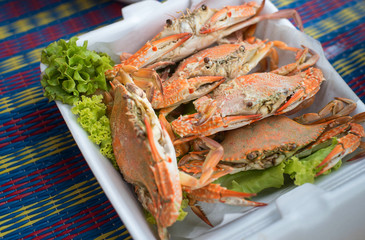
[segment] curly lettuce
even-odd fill
[[[62,39],[56,42],[52,43],[41,52],[41,62],[48,66],[42,74],[41,83],[44,89],[44,95],[51,100],[59,100],[70,105],[72,105],[79,100],[81,95],[91,95],[98,89],[106,90],[108,88],[104,73],[107,69],[111,69],[114,63],[108,55],[103,53],[98,53],[87,49],[87,41],[84,42],[83,46],[76,46],[77,37],[73,37],[68,42]]]
[[[112,161],[114,168],[118,169],[115,157],[113,152],[111,132],[110,123],[108,118],[106,115],[106,105],[102,102],[103,96],[101,95],[94,95],[91,97],[82,96],[80,101],[76,102],[74,107],[71,110],[73,114],[78,115],[78,121],[82,127],[89,135],[89,139],[96,144],[100,146],[100,152],[105,156]]]

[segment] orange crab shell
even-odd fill
[[[136,104],[131,98],[129,93],[138,87],[127,84],[126,87],[121,84],[115,83],[114,96],[114,101],[110,118],[113,142],[114,153],[119,167],[126,181],[135,185],[137,194],[144,207],[152,213],[156,220],[159,228],[164,229],[175,222],[179,214],[179,210],[182,198],[182,192],[177,167],[175,168],[171,158],[167,156],[166,159],[155,159],[152,152],[152,147],[148,138],[152,131],[147,132],[146,127],[138,113],[135,112]],[[148,121],[149,116],[145,115],[145,121]],[[143,93],[140,89],[139,94],[143,97]],[[134,94],[138,94],[138,90]]]

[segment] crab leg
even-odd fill
[[[324,167],[315,175],[318,176],[322,174],[336,165],[338,161],[339,161],[345,156],[351,153],[357,149],[360,145],[360,141],[361,135],[351,133],[339,139],[338,138],[338,143],[336,146],[330,153],[318,166],[319,167]],[[359,125],[358,124],[357,129],[358,130],[362,130],[362,134],[363,138],[365,136],[364,129]],[[353,131],[355,126],[352,126]]]
[[[298,117],[294,118],[294,120],[302,124],[315,124],[331,120],[329,119],[335,118],[339,116],[344,116],[348,115],[355,110],[355,109],[357,105],[353,100],[344,98],[335,98],[335,100],[334,100],[329,103],[322,109],[317,113],[310,113],[304,114]],[[330,113],[330,117],[326,118]]]
[[[212,183],[202,188],[192,190],[185,188],[183,189],[188,193],[190,198],[198,201],[202,201],[212,203],[220,202],[232,205],[241,206],[263,206],[268,205],[264,203],[251,201],[244,198],[255,196],[256,194],[240,192],[229,190],[224,187],[220,186],[220,185]]]
[[[208,22],[200,29],[200,34],[207,34],[218,31],[223,29],[223,24],[225,28],[229,27],[229,32],[234,32],[243,28],[250,26],[259,22],[263,20],[274,19],[293,18],[296,24],[303,33],[304,31],[303,24],[301,19],[297,11],[293,9],[286,9],[270,14],[266,15],[256,16],[250,19],[243,21],[239,18],[231,18],[237,16],[236,14],[233,14],[234,7],[226,7],[212,16]]]
[[[317,177],[322,174],[334,166],[337,162],[341,160],[341,158],[351,153],[357,149],[360,145],[363,146],[364,144],[360,141],[362,137],[365,137],[365,130],[360,124],[352,122],[348,124],[343,124],[333,129],[326,134],[320,139],[316,142],[322,142],[326,139],[328,139],[332,136],[336,136],[341,132],[347,131],[345,130],[350,127],[347,135],[338,139],[338,143],[335,147],[329,154],[317,167],[324,167],[317,173]],[[365,113],[361,113],[353,116],[353,121],[358,122],[365,122]]]
[[[203,211],[200,206],[196,205],[196,202],[199,201],[210,203],[214,203],[221,202],[227,204],[239,206],[252,206],[256,207],[268,205],[265,203],[251,201],[244,198],[255,196],[255,194],[240,192],[229,190],[217,184],[212,184],[212,183],[204,187],[194,190],[184,187],[183,186],[183,190],[189,195],[187,195],[191,209],[197,216],[207,224],[212,227],[214,227],[209,220]]]
[[[167,132],[170,137],[173,143],[176,139],[176,135],[175,135],[169,122],[166,120],[165,115],[160,113],[159,118],[160,124],[161,122],[161,127]],[[190,147],[188,143],[186,142],[182,142],[184,143],[174,145],[175,152],[177,157],[179,157],[186,154],[189,150]]]

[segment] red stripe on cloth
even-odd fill
[[[105,223],[105,221],[101,222],[97,224],[92,224],[92,226],[76,234],[71,235],[66,237],[65,235],[87,224],[94,223],[105,215],[111,214],[116,211],[112,208],[109,212],[105,211],[111,208],[111,206],[108,201],[104,201],[101,205],[106,205],[106,207],[96,211],[95,209],[101,206],[97,205],[89,207],[88,206],[83,210],[73,215],[66,219],[61,219],[57,222],[51,226],[42,229],[28,235],[24,238],[35,237],[38,239],[43,239],[53,233],[62,232],[56,236],[56,238],[61,236],[65,239],[71,239],[76,236],[82,232],[88,231],[91,229],[97,228]],[[85,222],[80,226],[74,227],[75,223],[83,221],[89,219],[89,221]],[[42,235],[38,234],[45,231],[49,229],[53,229],[51,233],[46,233]],[[80,218],[76,220],[74,219],[82,215],[85,215]],[[100,215],[101,216],[97,216],[97,215],[104,212],[105,213]],[[115,214],[112,218],[116,217]],[[111,218],[107,219],[108,222]],[[69,227],[73,227],[72,228],[69,229]],[[66,223],[71,222],[72,223]]]
[[[350,30],[352,31],[342,33],[333,38],[328,41],[321,43],[325,50],[326,49],[332,45],[337,45],[337,46],[341,45],[342,46],[340,47],[345,46],[347,50],[349,48],[361,42],[365,41],[365,31],[362,30],[365,28],[365,23],[363,23]]]
[[[65,239],[73,239],[77,236],[83,233],[91,231],[91,230],[102,226],[107,223],[111,220],[117,217],[117,215],[112,213],[115,213],[114,209],[113,211],[106,212],[105,215],[113,214],[113,216],[100,222],[97,222],[97,224],[95,224],[95,220],[96,221],[103,217],[104,216],[97,217],[96,219],[92,219],[83,225],[87,224],[91,224],[90,227],[87,228],[81,231],[76,234],[73,234],[69,236],[65,237]],[[72,229],[74,230],[78,229],[76,227]]]
[[[361,81],[363,82],[360,82],[352,86],[351,88],[354,89],[358,87],[361,87],[357,89],[356,89],[355,93],[357,93],[357,95],[361,92],[365,90],[365,81]]]
[[[29,136],[37,135],[47,131],[55,127],[57,123],[53,123],[57,120],[63,119],[60,114],[57,118],[46,119],[52,117],[54,113],[46,114],[42,114],[45,112],[50,110],[55,107],[53,106],[45,109],[34,112],[17,119],[13,119],[4,123],[0,125],[0,128],[8,126],[13,124],[13,126],[4,130],[0,132],[0,134],[5,134],[6,136],[0,139],[1,142],[9,137],[20,136],[17,138],[15,138],[10,141],[0,144],[0,147],[4,147],[12,143],[18,142],[23,140]],[[23,124],[16,124],[20,121],[23,121],[29,118],[35,117],[33,116],[38,115],[38,117],[31,119]],[[38,121],[38,123],[23,130],[19,129],[26,125],[32,124]],[[40,129],[28,134],[26,133],[34,129],[38,128]],[[16,132],[9,133],[13,131]]]
[[[362,91],[362,93],[360,93],[357,91],[354,92],[359,96],[357,97],[361,98],[365,96],[365,88],[363,88]]]
[[[49,126],[43,126],[45,124],[52,122],[54,122],[55,119],[52,120],[44,121],[41,123],[37,125],[43,127],[39,130],[32,133],[28,135],[20,136],[9,141],[4,143],[0,143],[0,148],[3,147],[10,145],[10,144],[19,142],[24,140],[30,136],[32,136],[46,132],[53,129],[55,126],[56,128],[56,124],[53,124]],[[7,136],[14,137],[12,136],[20,135],[25,133],[30,129],[25,130],[21,130],[17,129],[15,133],[10,134]],[[18,128],[23,126],[21,125],[20,125],[16,127]],[[1,140],[3,140],[7,138],[7,137],[0,139]]]
[[[5,40],[2,44],[7,47],[4,51],[0,52],[0,58],[8,57],[12,56],[21,52],[29,49],[33,49],[41,46],[51,41],[55,41],[59,39],[68,34],[72,34],[77,33],[83,30],[87,27],[94,27],[114,18],[121,17],[121,13],[120,10],[123,5],[119,3],[114,2],[110,4],[101,8],[67,20],[58,20],[57,24],[53,25],[49,25],[37,31],[28,33],[24,35],[20,36],[16,39]],[[102,14],[106,12],[109,14]]]
[[[17,1],[10,1],[1,6],[2,12],[0,19],[0,21],[3,21],[19,17],[23,15],[30,14],[30,12],[39,10],[40,9],[48,5],[51,5],[58,2],[61,2],[61,0],[49,0],[45,1],[39,0],[33,0],[30,2],[19,0]]]
[[[333,1],[329,4],[327,4],[323,6],[321,1],[314,0],[307,2],[299,7],[295,8],[303,19],[303,24],[304,24],[316,18],[320,18],[323,14],[327,14],[331,11],[335,9],[341,9],[344,4],[345,6],[346,2],[347,1]]]
[[[25,132],[18,129],[22,127],[25,125],[30,124],[34,122],[39,122],[43,120],[41,119],[44,119],[53,115],[53,113],[47,114],[42,114],[45,112],[49,111],[55,107],[53,106],[52,106],[41,110],[39,110],[34,112],[17,119],[12,119],[0,125],[0,128],[9,126],[14,125],[13,127],[8,128],[5,130],[0,132],[0,134],[4,134],[8,132],[10,132],[16,130],[20,132]],[[38,117],[34,119],[29,120],[29,121],[23,124],[16,124],[19,122],[35,116],[38,115]],[[10,135],[13,136],[14,136],[14,134]]]
[[[76,162],[74,163],[72,162],[74,159],[79,157],[83,155],[81,154],[82,153],[78,154],[69,158],[64,159],[56,163],[51,165],[46,168],[38,169],[40,170],[35,170],[24,176],[14,179],[11,180],[1,185],[0,184],[0,188],[2,188],[9,185],[14,185],[18,182],[26,178],[29,178],[33,176],[33,175],[42,174],[42,172],[43,172],[56,167],[56,170],[50,172],[44,175],[43,177],[53,174],[60,171],[66,171],[71,167],[76,164]]]
[[[20,199],[25,197],[29,195],[28,193],[21,194],[19,194],[23,192],[29,190],[36,189],[33,191],[29,192],[29,194],[39,192],[43,190],[48,189],[62,182],[67,181],[74,178],[79,175],[85,173],[89,169],[75,168],[70,168],[77,163],[76,162],[72,163],[67,162],[67,166],[65,162],[65,167],[59,168],[52,172],[43,174],[36,177],[32,179],[33,185],[29,187],[21,188],[23,186],[30,183],[30,181],[23,183],[14,184],[14,185],[6,189],[1,191],[0,193],[3,194],[9,191],[16,189],[16,191],[6,195],[0,198],[0,200],[7,198],[12,197],[6,201],[0,201],[0,206],[6,203],[12,202]],[[45,179],[48,175],[52,175],[57,172],[58,174],[49,179]],[[59,181],[53,182],[55,178],[62,178]],[[51,167],[47,167],[49,168],[42,169],[42,172],[47,170]],[[35,174],[32,171],[32,173],[27,176],[28,177]],[[71,158],[67,161],[72,160]],[[85,163],[84,165],[86,165],[86,161]],[[51,184],[47,183],[51,182]],[[42,186],[38,188],[38,186]]]
[[[13,84],[19,84],[22,80],[24,83],[28,81],[28,79],[27,79],[30,75],[34,74],[35,71],[40,71],[39,68],[34,68],[24,71],[20,71],[16,73],[15,74],[2,79],[0,83],[1,85],[5,85],[5,87],[1,87],[0,89],[0,93],[7,85],[8,87],[10,83]],[[25,79],[27,80],[24,80]]]
[[[39,67],[38,67],[22,72],[20,72],[14,75],[8,76],[5,78],[3,78],[0,84],[0,94],[12,93],[11,94],[13,97],[14,93],[15,92],[19,92],[21,88],[26,88],[31,85],[37,83],[39,83],[40,79],[40,71]]]
[[[363,76],[359,76],[355,78],[348,82],[348,85],[351,85],[357,82],[358,81],[359,81],[363,78],[365,77]],[[362,80],[365,81],[365,79]],[[365,84],[365,83],[361,83],[364,84]]]
[[[106,219],[100,222],[97,222],[106,215],[111,214],[116,211],[113,209],[108,212],[106,210],[112,207],[108,203],[107,207],[96,211],[96,210],[91,211],[87,213],[87,214],[73,222],[78,223],[76,222],[81,222],[90,219],[79,226],[68,229],[67,233],[69,233],[82,227],[82,226],[89,225],[91,226],[81,231],[79,231],[75,234],[72,234],[68,236],[64,236],[64,232],[63,232],[55,236],[57,237],[61,237],[61,236],[65,239],[73,239],[80,234],[87,232],[91,230],[99,227],[105,224],[106,222],[110,221],[110,219]],[[104,204],[106,203],[105,201]]]

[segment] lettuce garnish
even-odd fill
[[[90,98],[91,97],[82,96],[81,100],[75,103],[75,106],[71,110],[73,114],[78,115],[78,121],[82,127],[89,135],[89,139],[93,142],[100,146],[100,152],[109,159],[111,160],[115,168],[119,169],[116,163],[116,160],[113,152],[111,131],[109,119],[106,115],[106,105],[102,101],[103,98],[102,95],[94,95]]]
[[[285,165],[286,164],[282,163],[277,166],[269,168],[265,170],[253,170],[235,173],[235,174],[223,176],[214,182],[231,190],[242,192],[253,193],[258,193],[264,189],[274,187],[279,188],[283,185],[284,181],[284,169]]]
[[[184,193],[183,192],[183,197],[179,211],[179,215],[177,219],[177,221],[183,221],[187,215],[189,213],[184,210],[184,209],[188,207],[189,201],[186,197]],[[152,214],[148,211],[145,209],[144,208],[144,212],[147,222],[148,222],[155,225],[157,224],[156,220]]]
[[[332,150],[337,144],[337,140],[334,138],[331,145],[321,149],[304,158],[298,159],[300,158],[294,156],[290,158],[278,165],[264,170],[252,170],[224,176],[214,182],[222,186],[235,191],[251,193],[258,193],[263,190],[269,188],[279,188],[284,185],[285,174],[289,175],[295,185],[301,185],[305,183],[313,183],[315,179],[315,175],[321,170],[317,167],[322,161]],[[341,167],[341,160],[331,169],[324,173],[326,174]]]
[[[114,63],[109,56],[103,53],[98,53],[87,49],[87,41],[84,42],[83,46],[76,46],[77,37],[73,37],[67,42],[62,39],[49,45],[49,46],[42,51],[41,56],[41,62],[47,66],[47,67],[42,76],[41,83],[45,91],[44,95],[51,100],[59,100],[65,103],[72,105],[79,100],[81,95],[89,95],[94,93],[98,89],[107,90],[107,85],[104,73],[106,70],[112,68]]]
[[[299,185],[306,183],[314,183],[315,175],[321,170],[317,167],[323,160],[333,149],[338,143],[336,139],[334,138],[331,145],[325,148],[320,149],[307,157],[300,159],[296,157],[292,157],[285,162],[285,168],[284,173],[290,175],[290,178],[294,180],[294,184]],[[339,161],[335,167],[325,172],[324,174],[327,174],[341,166],[342,161]]]

